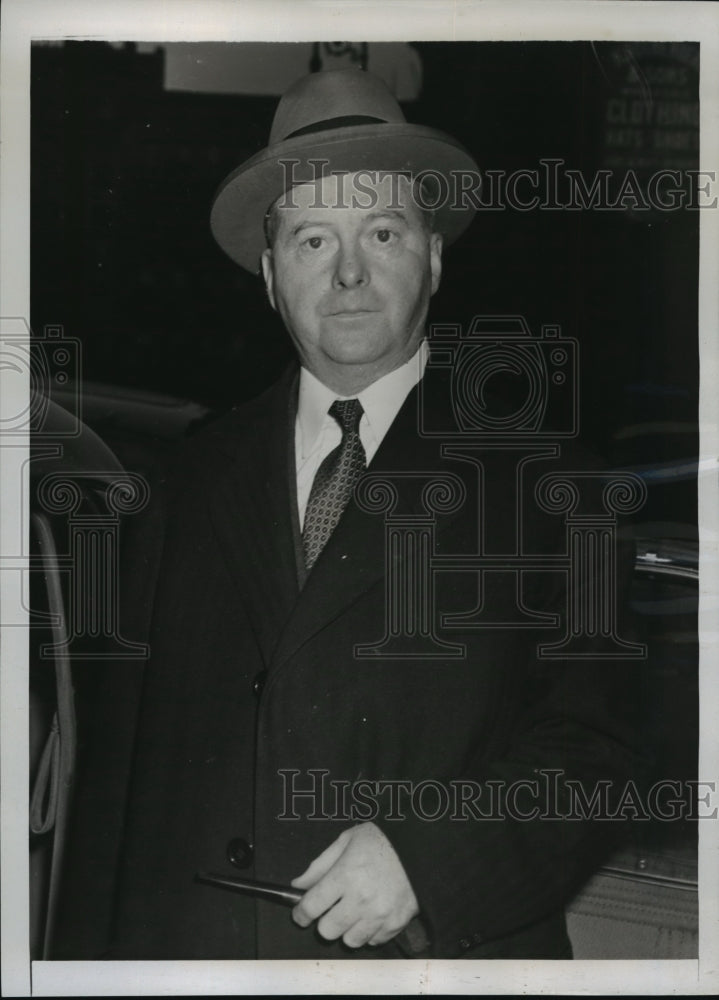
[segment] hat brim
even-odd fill
[[[296,137],[264,149],[234,171],[224,180],[215,196],[210,217],[211,230],[220,247],[239,265],[254,273],[259,272],[261,255],[266,246],[264,222],[268,207],[293,184],[310,182],[325,174],[356,171],[428,173],[447,179],[438,191],[435,210],[435,229],[443,235],[445,245],[453,242],[469,225],[476,211],[467,192],[472,186],[471,176],[479,177],[477,165],[468,152],[452,138],[437,130],[407,123],[384,123],[349,126]],[[462,173],[470,178],[469,183],[457,179]],[[325,167],[320,166],[317,161],[329,161]]]

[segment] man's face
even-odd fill
[[[380,177],[362,173],[324,177],[313,184],[297,186],[276,205],[276,234],[273,247],[263,252],[262,265],[270,301],[282,318],[296,346],[303,365],[330,387],[342,393],[357,392],[412,357],[422,337],[430,297],[437,289],[441,273],[441,236],[429,232],[419,207],[414,203],[410,179],[396,175]]]

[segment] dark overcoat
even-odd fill
[[[567,579],[564,569],[485,573],[450,565],[428,578],[409,538],[422,534],[434,557],[500,553],[567,555],[564,517],[541,509],[533,489],[541,474],[586,465],[586,459],[567,447],[535,451],[486,445],[475,437],[471,456],[444,449],[436,430],[454,426],[447,377],[431,370],[406,401],[368,470],[389,480],[397,491],[390,524],[376,489],[350,505],[307,579],[299,568],[294,462],[297,372],[191,438],[160,476],[144,526],[132,587],[153,650],[145,674],[118,888],[112,955],[130,958],[263,958],[386,957],[407,954],[407,940],[354,952],[293,924],[288,907],[195,882],[200,869],[240,874],[227,857],[235,851],[250,877],[287,884],[347,827],[371,818],[397,850],[417,896],[430,957],[569,957],[562,907],[600,862],[610,840],[611,824],[557,818],[568,777],[590,791],[601,781],[620,787],[634,767],[631,664],[609,660],[537,658],[537,641],[558,642],[564,632]],[[443,475],[455,500],[429,502],[423,486]],[[430,602],[430,621],[412,622],[409,591]],[[497,814],[499,789],[513,786],[513,807]],[[389,585],[395,574],[414,571],[414,590]],[[621,584],[629,557],[621,550],[616,575]],[[398,545],[388,543],[388,528],[401,526]],[[382,641],[403,630],[414,633],[383,647]],[[323,788],[323,796],[293,794]]]

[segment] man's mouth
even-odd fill
[[[341,309],[343,310],[332,311],[329,315],[333,317],[346,317],[368,315],[373,313],[377,310],[367,309]]]

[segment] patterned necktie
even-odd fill
[[[313,482],[306,509],[303,532],[303,545],[307,570],[311,569],[338,522],[360,476],[366,467],[366,456],[359,434],[359,424],[364,411],[358,399],[345,400],[336,400],[329,409],[329,414],[337,421],[342,431],[342,439],[339,445],[325,457],[318,469]]]

